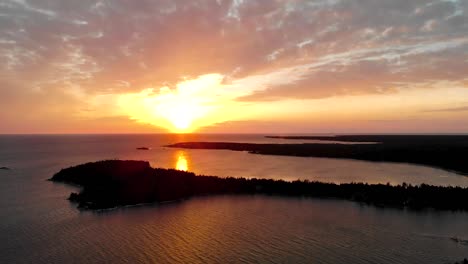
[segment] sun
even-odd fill
[[[222,111],[232,95],[223,92],[222,88],[223,75],[217,74],[206,74],[193,79],[188,79],[180,82],[173,86],[167,86],[156,88],[147,88],[137,93],[130,93],[119,96],[118,104],[123,114],[129,116],[138,122],[150,124],[164,128],[174,133],[191,133],[203,127],[209,126],[224,120],[233,113],[229,112],[229,115]]]
[[[177,129],[183,131],[188,130],[190,126],[191,122],[188,118],[182,117],[178,117],[173,120],[171,120],[171,122],[174,126]]]
[[[159,115],[170,123],[171,127],[170,129],[174,132],[192,132],[196,125],[195,122],[200,118],[204,116],[207,110],[198,102],[197,102],[196,98],[186,97],[178,95],[179,96],[173,96],[166,98],[166,100],[160,102],[155,108],[155,110]]]
[[[186,132],[192,129],[192,125],[195,120],[201,116],[200,106],[193,102],[188,98],[174,98],[174,100],[169,101],[163,109],[159,109],[161,115],[165,118],[172,124],[173,128],[176,132]]]

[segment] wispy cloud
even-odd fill
[[[1,85],[0,112],[24,113],[24,102],[28,102],[30,108],[44,109],[57,107],[71,116],[80,115],[79,109],[89,108],[93,97],[109,94],[118,95],[142,93],[145,89],[167,87],[176,91],[178,82],[210,74],[217,74],[223,78],[223,93],[230,94],[233,103],[257,103],[298,99],[306,100],[355,95],[378,95],[397,94],[407,90],[433,87],[435,83],[445,82],[467,87],[468,49],[468,0],[437,0],[429,2],[425,0],[276,0],[272,1],[254,0],[135,1],[13,0],[0,0],[0,69]]]
[[[425,110],[422,112],[430,112],[428,113],[435,112],[468,112],[468,106],[464,106],[460,107],[447,108],[433,109]]]

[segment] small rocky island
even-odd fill
[[[138,147],[135,149],[140,150],[150,150],[150,148],[148,147]]]
[[[151,168],[149,162],[143,161],[121,160],[107,160],[84,164],[64,169],[54,175],[50,180],[56,182],[61,182],[81,186],[81,191],[70,195],[69,200],[78,204],[78,208],[85,209],[106,209],[121,206],[180,200],[200,195],[240,194],[247,195],[274,195],[342,199],[354,201],[377,206],[416,209],[429,208],[443,210],[468,210],[468,188],[454,187],[443,187],[424,185],[414,186],[405,184],[396,186],[380,184],[369,184],[359,183],[339,184],[304,181],[299,180],[290,182],[270,179],[223,178],[214,176],[195,175],[194,173],[170,169]]]

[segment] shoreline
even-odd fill
[[[430,209],[439,210],[468,211],[468,188],[432,186],[427,184],[415,185],[409,185],[404,183],[400,185],[380,184],[354,183],[338,184],[314,181],[300,180],[291,181],[253,178],[249,179],[228,177],[222,178],[215,176],[197,175],[193,173],[171,169],[151,168],[149,162],[141,161],[108,160],[82,164],[64,169],[54,175],[50,180],[56,182],[61,182],[82,187],[79,193],[72,192],[68,199],[72,202],[77,203],[79,209],[92,210],[114,209],[120,207],[179,201],[199,196],[216,195],[265,195],[285,197],[294,197],[347,200],[374,206],[416,210]]]
[[[384,141],[379,144],[352,144],[298,143],[245,143],[223,142],[182,142],[163,146],[168,148],[225,150],[238,151],[246,151],[251,154],[272,155],[300,157],[309,157],[326,158],[347,159],[364,161],[402,163],[432,167],[456,173],[462,176],[468,176],[468,163],[465,159],[468,155],[468,136],[466,142],[459,143],[454,139],[434,141],[420,140],[409,142],[405,136],[404,139],[398,139],[392,138],[391,142]]]

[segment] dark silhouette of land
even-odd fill
[[[457,237],[451,237],[451,240],[457,243],[465,245],[468,245],[468,240],[464,239],[461,239]]]
[[[169,145],[166,147],[197,149],[225,149],[239,151],[247,151],[254,154],[275,155],[310,157],[317,157],[351,159],[369,161],[410,163],[435,167],[459,173],[459,174],[468,175],[468,136],[433,136],[378,135],[374,136],[346,136],[328,137],[324,136],[290,137],[275,137],[273,138],[293,139],[328,140],[350,142],[376,142],[376,144],[332,144],[328,143],[322,144],[313,143],[293,144],[264,144],[242,143],[218,142],[185,142]]]
[[[150,150],[150,148],[146,147],[138,147],[135,149],[140,150]]]
[[[82,186],[81,192],[70,194],[69,200],[77,202],[79,208],[88,209],[104,209],[128,205],[179,200],[199,195],[236,194],[250,195],[255,194],[344,199],[377,206],[416,209],[430,208],[444,210],[468,210],[468,188],[454,187],[443,187],[424,185],[415,186],[404,184],[396,186],[380,184],[369,184],[359,183],[339,184],[304,181],[300,180],[289,182],[283,180],[234,178],[223,178],[212,176],[195,175],[194,173],[169,169],[152,168],[148,162],[142,161],[108,160],[84,164],[64,169],[54,175],[50,180],[57,182],[62,182]]]
[[[468,135],[338,135],[334,136],[264,136],[267,138],[278,139],[301,140],[319,140],[330,141],[353,142],[357,143],[362,142],[372,142],[388,144],[440,144],[444,145],[449,144],[461,144],[468,145]]]
[[[6,167],[0,167],[0,170],[10,170],[10,168]]]

